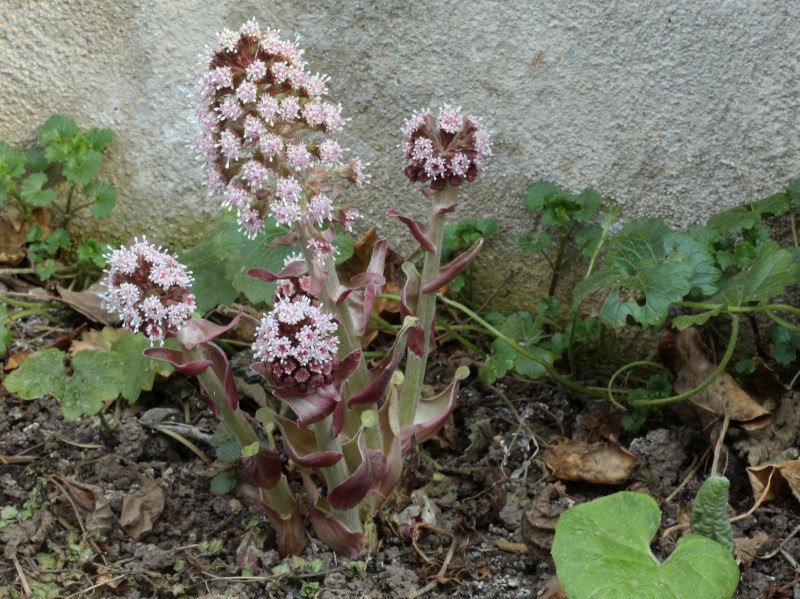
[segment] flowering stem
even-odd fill
[[[335,305],[335,299],[342,287],[337,273],[334,257],[329,257],[326,262],[325,266],[327,274],[320,299],[328,310],[337,314],[340,326],[338,331],[339,345],[339,356],[344,357],[361,348],[360,338],[351,314],[345,301]],[[370,382],[370,376],[363,353],[357,367],[345,383],[344,402],[354,393],[367,387]],[[350,436],[354,435],[361,425],[361,413],[366,410],[375,410],[374,406],[365,408],[345,409],[345,430]],[[299,235],[299,244],[307,264],[313,264],[315,257],[308,247],[308,238],[301,225],[295,228]],[[373,428],[366,431],[368,447],[376,449],[382,447],[378,432]]]
[[[239,409],[234,410],[228,401],[224,385],[210,366],[199,374],[198,378],[216,407],[219,416],[242,447],[250,446],[254,443],[260,443],[258,436],[243,412]],[[259,489],[266,499],[267,503],[276,509],[282,517],[288,520],[297,508],[285,476],[282,474],[278,484],[271,489]],[[187,352],[193,360],[202,360],[206,358],[197,346]]]
[[[318,450],[342,452],[340,441],[332,433],[332,416],[327,417],[313,426],[316,437]],[[331,467],[321,469],[329,492],[348,478],[350,474],[344,457]],[[362,532],[362,526],[357,507],[346,510],[332,509],[333,514],[353,532]]]
[[[400,426],[404,427],[412,424],[417,408],[423,384],[428,356],[432,347],[431,334],[435,313],[437,292],[433,291],[427,293],[421,292],[422,288],[438,276],[441,259],[441,251],[445,222],[445,215],[441,210],[457,202],[457,188],[448,185],[440,192],[435,193],[431,207],[431,222],[429,232],[429,239],[435,247],[434,251],[425,253],[420,285],[420,294],[417,305],[417,315],[424,330],[424,347],[421,358],[409,350],[405,374],[400,394]]]

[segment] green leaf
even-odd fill
[[[341,264],[354,255],[354,247],[355,241],[351,235],[344,233],[339,233],[334,238],[333,243],[337,251],[335,258],[336,265]]]
[[[47,175],[43,173],[33,173],[24,179],[20,187],[20,194],[25,201],[32,206],[43,207],[52,203],[55,198],[55,190],[51,189],[42,189],[42,187],[48,180]]]
[[[112,212],[115,206],[117,197],[117,191],[114,185],[105,181],[92,180],[83,187],[83,192],[86,196],[94,199],[95,203],[91,205],[90,209],[91,213],[94,217],[99,218],[106,216]]]
[[[76,252],[79,264],[91,264],[99,268],[105,268],[107,262],[103,255],[108,250],[108,246],[93,238],[89,238],[78,246]]]
[[[695,287],[705,291],[713,290],[719,275],[709,251],[697,240],[685,234],[673,233],[663,221],[653,218],[641,218],[626,224],[617,236],[610,240],[604,268],[583,280],[575,289],[573,303],[576,308],[588,295],[601,288],[611,288],[598,316],[602,322],[617,329],[625,325],[629,317],[643,326],[660,325],[665,321],[671,304],[682,299]]]
[[[790,209],[789,196],[785,193],[778,193],[756,202],[736,207],[718,214],[709,219],[708,226],[724,236],[737,234],[752,227],[766,216],[784,213]]]
[[[232,489],[236,482],[236,477],[231,471],[223,471],[212,478],[210,485],[210,493],[217,495],[225,495]]]
[[[241,452],[242,457],[252,457],[258,454],[259,450],[261,446],[259,441],[254,441],[253,443],[242,447]]]
[[[671,555],[661,564],[652,553],[649,544],[660,524],[660,512],[655,501],[643,493],[620,492],[571,508],[562,514],[557,525],[552,551],[559,580],[567,596],[574,599],[627,599],[634,597],[641,599],[731,599],[739,582],[739,569],[729,551],[719,543],[697,534],[689,534],[680,539]]]
[[[226,261],[217,257],[215,252],[217,245],[215,239],[210,239],[195,246],[183,253],[182,260],[193,273],[194,280],[192,286],[192,291],[195,295],[197,310],[203,313],[219,305],[231,303],[236,299],[238,292],[229,282],[226,269]]]
[[[52,348],[33,353],[21,364],[19,368],[13,371],[6,377],[4,384],[7,390],[18,395],[23,399],[30,400],[42,397],[49,394],[59,395],[63,392],[64,382],[67,372],[63,361],[64,353],[58,349]]]
[[[525,252],[531,254],[538,253],[548,248],[552,243],[552,239],[549,233],[544,230],[535,241],[529,234],[524,234],[518,238],[518,246]]]
[[[502,333],[516,341],[513,345],[500,338],[495,339],[492,344],[490,353],[485,362],[479,369],[479,378],[487,384],[491,384],[512,370],[523,376],[533,379],[542,378],[548,371],[542,363],[552,365],[557,357],[554,353],[542,347],[543,338],[542,327],[548,318],[540,315],[535,320],[529,312],[518,312],[505,318],[497,327]],[[524,349],[538,359],[538,361],[523,355],[517,351],[518,347]]]
[[[127,365],[121,362],[118,356],[114,353],[94,350],[81,350],[74,355],[71,362],[72,374],[65,382],[62,396],[56,395],[60,401],[63,414],[66,420],[74,420],[83,415],[93,415],[98,413],[104,402],[116,399],[120,394],[125,381]]]
[[[798,351],[800,351],[800,334],[776,323],[772,325],[768,331],[769,335],[773,342],[775,347],[773,357],[778,364],[784,365],[788,365],[795,361]]]
[[[125,330],[111,345],[111,350],[117,357],[120,364],[124,365],[124,376],[120,379],[119,392],[131,405],[137,401],[142,391],[148,391],[152,389],[157,373],[172,370],[165,362],[152,359],[144,355],[144,350],[150,347],[150,343],[145,336],[140,333],[135,335]]]
[[[704,324],[711,318],[718,315],[721,311],[721,309],[717,309],[709,310],[698,314],[677,316],[673,319],[672,324],[677,330],[683,330],[692,326],[699,326]]]
[[[46,281],[54,275],[56,271],[56,262],[52,259],[46,259],[43,263],[37,264],[35,268],[37,276],[43,281]]]
[[[105,128],[92,128],[87,131],[85,135],[94,150],[101,153],[108,145],[114,137],[114,133],[111,129]]]
[[[798,267],[791,253],[783,249],[773,240],[762,245],[759,251],[749,268],[724,281],[720,286],[719,292],[709,299],[709,303],[715,303],[731,306],[742,306],[750,302],[767,302],[772,298],[783,293],[787,287],[797,282]]]
[[[240,232],[234,214],[226,213],[215,224],[206,241],[182,255],[182,259],[193,273],[195,281],[192,287],[197,299],[198,310],[204,311],[219,304],[231,302],[242,292],[251,304],[269,304],[274,293],[275,283],[269,284],[245,275],[249,269],[259,267],[277,272],[282,269],[285,257],[292,252],[286,246],[267,247],[271,240],[286,233],[286,228],[277,226],[273,219],[267,219],[265,233],[253,239],[249,239]]]
[[[449,224],[445,226],[442,247],[442,256],[445,261],[454,253],[466,250],[474,244],[478,239],[482,238],[486,240],[490,239],[497,231],[499,227],[499,223],[496,219],[490,218],[477,219],[473,218],[466,218],[454,224]]]
[[[102,155],[98,152],[94,150],[89,150],[81,155],[69,157],[65,164],[63,172],[64,176],[71,182],[85,185],[98,173],[102,165]]]
[[[26,148],[24,155],[30,165],[30,168],[35,171],[44,171],[48,166],[48,162],[45,156],[45,151],[44,147],[38,146]]]
[[[43,144],[47,146],[53,143],[71,139],[78,134],[78,129],[76,123],[72,118],[61,115],[53,115],[46,121],[40,129],[40,138]]]
[[[591,188],[587,188],[574,198],[580,208],[572,217],[575,221],[582,223],[590,222],[597,214],[602,204],[602,196],[595,190]]]
[[[526,206],[533,212],[537,212],[543,209],[546,204],[556,202],[560,200],[565,201],[572,201],[572,196],[569,192],[549,181],[545,180],[541,180],[532,184],[527,190],[525,201]]]

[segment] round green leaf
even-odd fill
[[[621,492],[566,510],[557,524],[552,553],[561,585],[570,599],[701,599],[731,599],[739,582],[739,569],[729,551],[718,543],[700,535],[690,534],[681,538],[669,558],[661,564],[652,553],[649,544],[660,524],[660,512],[655,501],[643,493]]]
[[[219,495],[225,495],[232,489],[236,482],[236,477],[231,471],[223,471],[212,478],[210,485],[210,490],[212,494]]]

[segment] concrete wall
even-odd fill
[[[529,182],[546,176],[576,190],[591,184],[623,206],[627,218],[647,214],[663,217],[676,225],[691,225],[719,210],[766,195],[800,173],[800,1],[706,0],[695,2],[540,0],[313,1],[189,0],[0,0],[0,138],[13,143],[28,141],[50,113],[73,114],[82,126],[101,125],[116,129],[108,173],[121,190],[118,210],[103,226],[115,234],[157,233],[160,238],[180,242],[198,236],[201,224],[216,214],[219,199],[206,197],[201,174],[184,144],[192,134],[190,91],[198,52],[222,27],[234,28],[251,16],[288,34],[300,33],[311,68],[330,74],[332,93],[352,119],[343,138],[355,154],[372,163],[373,185],[349,196],[373,222],[386,223],[382,213],[389,205],[422,216],[424,202],[402,177],[399,128],[411,110],[451,101],[480,116],[496,136],[491,168],[465,193],[462,215],[494,215],[504,223],[502,240],[484,254],[482,269],[501,278],[509,258],[517,257],[514,239],[532,222],[521,203]],[[537,288],[538,268],[524,282]],[[381,225],[388,232],[401,232],[395,225]]]

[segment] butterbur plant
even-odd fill
[[[367,181],[363,162],[346,156],[333,134],[343,127],[342,107],[325,100],[327,77],[309,73],[297,44],[250,20],[238,32],[224,31],[202,64],[205,69],[198,82],[197,114],[202,132],[193,145],[206,167],[208,188],[222,195],[224,207],[235,211],[243,234],[257,239],[272,218],[288,232],[273,241],[295,249],[279,273],[256,267],[247,274],[276,287],[271,310],[260,320],[252,347],[255,361],[252,366],[275,396],[292,410],[292,419],[262,407],[255,416],[264,428],[258,433],[251,417],[240,409],[230,364],[215,339],[235,325],[239,317],[224,326],[189,316],[194,308],[190,275],[174,257],[144,241],[111,253],[108,275],[109,308],[120,314],[127,329],[144,332],[155,345],[144,352],[199,380],[202,397],[240,445],[242,477],[258,489],[259,499],[276,530],[279,548],[284,554],[301,552],[307,542],[303,518],[306,513],[318,538],[340,553],[354,556],[375,540],[373,519],[399,480],[404,454],[417,442],[428,440],[454,410],[459,382],[468,374],[464,367],[456,371],[453,381],[437,396],[421,398],[422,386],[434,328],[436,292],[463,271],[481,247],[481,239],[462,255],[440,266],[445,217],[457,208],[457,190],[477,177],[491,151],[489,136],[477,120],[450,106],[414,114],[404,125],[406,174],[411,181],[422,183],[422,205],[429,205],[429,222],[423,223],[391,209],[387,215],[402,219],[426,256],[421,273],[409,262],[402,267],[407,276],[401,299],[403,326],[384,358],[370,368],[359,346],[374,302],[385,284],[384,265],[389,242],[377,241],[366,271],[341,282],[335,268],[335,225],[350,231],[359,214],[339,201],[346,188]],[[177,350],[159,345],[167,338],[175,338]],[[397,370],[406,355],[405,374]]]

